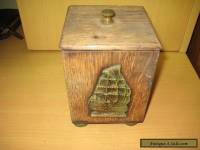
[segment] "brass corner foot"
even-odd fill
[[[133,126],[137,124],[137,122],[127,122],[126,125],[131,126]]]
[[[74,121],[73,124],[78,127],[84,127],[88,125],[89,124],[85,121]]]

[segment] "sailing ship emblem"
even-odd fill
[[[99,77],[97,84],[92,94],[89,98],[88,104],[89,112],[92,117],[126,117],[127,115],[128,109],[128,105],[130,101],[131,94],[131,90],[126,82],[125,78],[123,76],[120,71],[121,69],[121,65],[117,64],[104,69]]]

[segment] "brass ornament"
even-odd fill
[[[106,25],[111,24],[114,22],[113,19],[114,15],[115,17],[115,12],[111,9],[104,9],[102,12],[102,23]]]
[[[126,82],[126,81],[120,71],[121,67],[121,65],[114,65],[104,69],[99,77],[97,84],[92,94],[89,99],[88,104],[89,112],[92,117],[125,117],[127,116],[128,108],[127,104],[128,105],[130,101],[131,94],[131,90]]]

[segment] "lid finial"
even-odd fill
[[[115,12],[111,9],[104,9],[102,12],[102,17],[103,15],[102,22],[104,24],[108,24],[106,25],[111,24],[114,22],[113,19],[114,15],[115,17]]]

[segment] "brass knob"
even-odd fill
[[[103,15],[102,22],[104,24],[111,24],[114,22],[113,19],[114,15],[115,17],[115,12],[111,9],[104,9],[102,12],[102,17]]]

